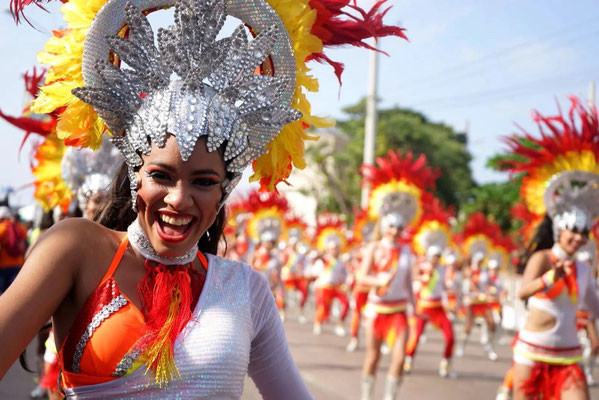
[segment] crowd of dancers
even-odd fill
[[[69,28],[56,31],[39,58],[50,70],[25,74],[27,93],[31,98],[20,117],[0,116],[40,140],[34,147],[35,199],[57,223],[51,228],[45,217],[31,233],[26,253],[25,234],[11,209],[0,207],[0,279],[0,377],[44,326],[52,325],[49,339],[43,338],[41,386],[51,398],[92,399],[125,398],[240,398],[246,374],[252,377],[264,399],[305,399],[312,398],[292,359],[284,333],[284,320],[295,316],[302,325],[311,319],[313,335],[325,335],[334,320],[333,334],[347,338],[347,352],[364,349],[360,398],[372,399],[381,353],[388,352],[391,360],[384,379],[383,400],[398,399],[403,378],[418,361],[418,348],[429,322],[440,330],[445,340],[437,372],[444,378],[460,378],[452,366],[453,355],[462,357],[476,322],[483,327],[482,350],[491,362],[498,359],[494,344],[502,334],[502,310],[507,294],[504,278],[521,272],[517,295],[529,308],[513,342],[513,362],[497,395],[497,399],[587,399],[599,346],[595,323],[599,308],[596,270],[599,208],[599,126],[597,110],[572,97],[568,117],[534,115],[541,135],[524,133],[506,138],[508,149],[499,167],[522,178],[521,198],[511,214],[523,222],[521,233],[504,232],[491,217],[479,212],[459,216],[435,196],[435,182],[441,172],[409,149],[394,149],[359,170],[368,193],[367,205],[350,216],[323,212],[309,219],[276,191],[276,184],[288,180],[293,166],[302,166],[307,127],[326,127],[329,121],[313,116],[305,94],[319,87],[305,63],[312,59],[332,65],[339,79],[344,67],[323,53],[325,47],[348,44],[369,48],[365,38],[404,35],[402,28],[383,24],[382,0],[367,11],[347,0],[187,0],[130,3],[123,0],[67,0],[62,10]],[[174,6],[174,24],[158,31],[156,43],[147,14]],[[232,193],[246,168],[252,168],[261,187],[244,194]],[[229,38],[218,36],[228,15],[242,22]],[[18,21],[26,5],[42,1],[13,0],[10,7]]]

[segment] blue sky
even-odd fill
[[[566,107],[566,96],[573,94],[586,98],[590,82],[599,79],[599,63],[597,39],[599,35],[599,3],[589,0],[566,1],[550,0],[461,1],[421,0],[388,0],[393,7],[385,19],[389,23],[397,23],[406,28],[410,42],[394,38],[381,40],[381,48],[391,56],[380,58],[379,93],[382,107],[397,105],[420,111],[433,121],[445,123],[459,130],[469,127],[469,148],[474,157],[471,165],[476,180],[481,183],[506,179],[484,167],[487,158],[501,149],[500,137],[515,130],[514,121],[534,132],[530,117],[532,108],[550,114],[556,112],[556,98]],[[0,52],[3,56],[0,79],[0,108],[7,113],[18,114],[23,106],[24,90],[21,74],[35,64],[37,51],[42,48],[52,29],[64,26],[56,3],[50,6],[50,15],[31,8],[28,15],[40,31],[33,30],[25,24],[16,27],[7,13],[0,14]],[[341,49],[328,51],[329,57],[347,64],[340,96],[336,80],[329,66],[314,65],[314,74],[320,78],[321,92],[310,96],[314,110],[321,115],[343,118],[342,108],[357,102],[367,91],[368,55],[364,50]],[[25,150],[18,162],[17,149],[23,134],[1,121],[2,143],[0,147],[0,167],[3,172],[0,185],[20,186],[32,181],[28,168],[29,150]],[[25,202],[31,192],[24,192],[19,199]],[[357,0],[360,5],[370,5],[370,0]]]

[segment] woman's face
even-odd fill
[[[85,214],[86,218],[92,219],[102,208],[106,200],[106,196],[103,191],[99,191],[92,194],[89,198],[86,204]]]
[[[558,242],[561,248],[569,255],[573,255],[579,248],[585,244],[588,238],[588,233],[584,232],[580,232],[566,229],[560,231]]]
[[[383,236],[390,240],[397,241],[399,240],[401,236],[402,230],[400,227],[392,225],[388,225],[390,226],[386,226],[383,232]]]
[[[169,134],[163,148],[152,145],[151,155],[143,156],[143,164],[140,169],[140,186],[138,190],[138,219],[154,249],[160,254],[166,256],[180,256],[196,245],[199,240],[215,220],[219,203],[223,197],[222,184],[226,176],[224,163],[219,153],[207,151],[205,138],[200,138],[187,162],[183,162],[175,137]]]

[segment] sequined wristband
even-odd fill
[[[543,289],[545,289],[551,286],[555,283],[555,271],[552,269],[543,274],[540,278],[543,285]]]

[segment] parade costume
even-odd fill
[[[62,174],[61,163],[67,147],[63,141],[56,134],[57,121],[62,109],[55,110],[42,114],[37,114],[31,110],[31,105],[27,103],[20,117],[9,116],[0,111],[0,116],[14,126],[25,132],[20,148],[21,149],[33,133],[40,137],[33,144],[31,171],[35,178],[34,183],[34,199],[47,211],[59,206],[65,213],[74,195],[64,180]],[[39,96],[39,88],[45,77],[45,71],[37,71],[34,67],[31,72],[24,73],[24,77],[27,97],[34,99]]]
[[[353,240],[359,248],[355,252],[355,256],[351,261],[350,267],[353,276],[352,287],[352,308],[350,324],[350,334],[351,338],[350,342],[347,346],[347,350],[351,352],[356,350],[358,346],[358,337],[361,318],[368,299],[368,294],[371,288],[366,285],[358,283],[358,272],[362,261],[364,246],[372,240],[374,236],[374,231],[376,228],[376,219],[369,217],[367,209],[360,209],[355,216],[353,230]]]
[[[239,199],[236,201],[230,201],[227,206],[227,224],[224,232],[228,241],[226,257],[235,261],[249,263],[254,249],[254,243],[247,237],[247,228],[246,223],[251,214],[245,211],[245,199]]]
[[[487,306],[491,313],[495,323],[496,329],[495,337],[501,338],[502,334],[502,320],[503,316],[502,305],[506,295],[506,290],[504,287],[503,281],[500,275],[500,271],[506,271],[510,263],[510,255],[516,248],[516,246],[509,236],[499,236],[495,238],[487,257],[488,278],[487,293]]]
[[[469,215],[460,237],[464,254],[468,255],[471,261],[466,275],[467,287],[463,302],[467,319],[465,329],[460,338],[456,354],[462,357],[469,339],[471,327],[477,317],[485,319],[481,336],[481,341],[489,359],[495,361],[498,357],[494,349],[495,331],[494,322],[489,320],[491,316],[490,309],[490,298],[488,294],[491,283],[487,268],[488,256],[492,250],[494,245],[502,236],[501,229],[497,223],[489,221],[481,212],[476,212]]]
[[[452,215],[441,207],[438,199],[434,199],[430,204],[425,204],[425,214],[414,236],[414,247],[420,259],[418,265],[418,276],[414,278],[420,283],[420,288],[416,295],[416,312],[418,316],[414,317],[411,326],[410,335],[406,347],[406,360],[403,365],[406,372],[411,371],[413,361],[421,335],[429,321],[437,328],[441,330],[445,341],[445,348],[439,370],[439,374],[443,377],[449,376],[450,363],[453,352],[454,341],[453,326],[446,314],[444,303],[447,295],[445,283],[446,269],[440,262],[443,252],[450,244],[451,239],[450,226],[450,219]]]
[[[462,289],[462,280],[463,278],[460,266],[460,253],[458,248],[453,241],[452,246],[447,248],[444,252],[441,262],[446,268],[444,280],[447,294],[447,301],[446,308],[449,314],[449,318],[453,321],[460,314]]]
[[[301,323],[305,323],[305,317],[303,312],[308,296],[308,280],[306,276],[307,263],[306,254],[306,247],[304,243],[305,233],[307,226],[298,216],[286,216],[287,238],[287,245],[282,255],[282,261],[283,265],[281,273],[281,277],[285,287],[287,296],[292,291],[296,291],[300,293],[299,311],[300,313],[298,318]]]
[[[322,323],[329,321],[332,304],[335,299],[339,301],[341,308],[339,320],[334,332],[339,336],[345,336],[345,330],[343,325],[349,311],[349,301],[347,295],[347,284],[348,270],[346,262],[342,260],[342,255],[346,250],[346,228],[344,220],[338,215],[325,213],[318,216],[316,230],[314,237],[314,246],[321,254],[314,263],[310,271],[310,275],[316,278],[314,283],[316,311],[314,325],[314,334],[320,335]]]
[[[123,158],[117,149],[113,146],[108,138],[104,137],[100,150],[94,151],[87,149],[77,149],[73,147],[67,148],[61,162],[61,172],[63,179],[72,193],[74,193],[79,207],[82,212],[84,217],[92,219],[95,215],[88,215],[88,202],[93,198],[99,195],[102,196],[106,194],[116,172],[115,166],[122,164]]]
[[[536,112],[533,117],[541,133],[541,138],[536,138],[525,132],[523,136],[514,135],[506,139],[512,154],[517,155],[517,159],[506,161],[504,167],[514,173],[525,173],[522,183],[521,195],[526,207],[534,213],[551,217],[555,243],[550,251],[551,264],[563,259],[572,262],[570,271],[556,280],[553,268],[542,275],[543,288],[528,298],[529,310],[538,309],[555,317],[555,326],[545,331],[520,330],[514,349],[514,363],[530,366],[530,377],[524,381],[519,389],[529,396],[559,399],[563,390],[584,385],[585,376],[579,364],[582,359],[582,351],[576,332],[576,310],[581,302],[586,302],[594,313],[599,312],[599,299],[590,284],[592,279],[590,268],[584,263],[574,260],[558,244],[561,230],[589,232],[599,214],[597,199],[599,195],[599,147],[596,140],[599,134],[599,123],[596,110],[587,111],[579,99],[572,97],[569,116],[544,117]]]
[[[249,215],[245,223],[247,236],[254,244],[255,250],[251,257],[251,266],[265,277],[268,282],[282,317],[285,306],[284,297],[284,286],[281,278],[282,260],[277,244],[281,236],[285,234],[286,230],[284,215],[288,210],[287,200],[275,193],[261,192],[254,190],[248,194],[243,203],[243,208]]]
[[[584,370],[588,385],[592,386],[596,385],[593,373],[598,353],[592,348],[597,345],[596,341],[598,340],[596,318],[589,310],[589,305],[585,302],[581,302],[577,311],[577,324],[579,335],[579,339],[583,349],[583,360]],[[599,225],[595,223],[588,242],[577,251],[576,256],[577,260],[585,263],[590,266],[593,279],[588,290],[593,290],[599,294],[599,286],[597,280],[597,228]]]
[[[423,214],[423,201],[432,196],[428,190],[433,188],[440,171],[427,167],[425,155],[414,157],[410,151],[404,157],[400,152],[389,151],[386,157],[376,158],[376,166],[363,164],[361,170],[363,177],[363,184],[369,185],[370,189],[368,207],[369,216],[379,221],[382,234],[391,226],[403,231],[406,227],[418,226]],[[406,312],[409,304],[414,305],[414,300],[411,288],[411,273],[414,257],[410,246],[384,238],[373,244],[374,248],[372,271],[375,278],[383,284],[371,288],[364,313],[376,339],[393,344],[398,335],[407,331]],[[388,375],[386,381],[384,399],[396,399],[401,382],[401,375],[395,376]],[[362,399],[371,399],[374,376],[363,376],[362,389]]]
[[[69,27],[56,32],[38,58],[51,66],[45,83],[31,110],[41,114],[61,112],[56,124],[56,135],[68,145],[99,148],[105,130],[124,157],[127,166],[133,210],[137,211],[137,191],[140,183],[139,170],[153,146],[164,147],[169,134],[175,137],[183,163],[189,159],[199,138],[204,136],[207,152],[220,151],[227,175],[222,183],[221,208],[249,164],[255,169],[252,179],[271,190],[290,175],[292,166],[303,167],[303,140],[310,139],[303,130],[310,126],[324,126],[329,123],[312,115],[305,91],[317,91],[317,80],[311,76],[305,62],[312,60],[331,63],[339,76],[343,67],[327,58],[322,47],[349,44],[370,48],[362,39],[387,35],[403,36],[402,29],[382,24],[381,1],[368,12],[346,2],[332,2],[327,0],[231,1],[152,0],[147,2],[118,0],[70,0],[61,8]],[[136,310],[120,292],[112,276],[127,245],[122,244],[109,271],[80,314],[80,322],[68,333],[75,346],[65,343],[63,351],[63,378],[69,398],[164,398],[179,395],[196,398],[240,398],[245,374],[249,372],[265,398],[310,398],[292,360],[267,282],[242,264],[199,253],[194,246],[181,256],[169,257],[156,253],[137,220],[129,226],[127,237],[133,249],[146,259],[146,274],[137,286],[143,307]],[[88,342],[105,340],[99,332],[121,330],[123,323],[113,324],[121,315],[132,328],[121,341],[108,343],[108,356],[89,354],[91,366],[86,366]],[[146,13],[174,6],[174,24],[158,31],[157,45]],[[228,15],[242,21],[231,36],[216,39]],[[197,258],[205,257],[205,285],[194,269],[187,267]],[[20,13],[26,4],[42,2],[13,0],[10,8]],[[347,18],[347,7],[355,10],[362,16]],[[106,382],[86,381],[88,374],[101,377]],[[142,364],[133,371],[129,369],[130,362]]]

